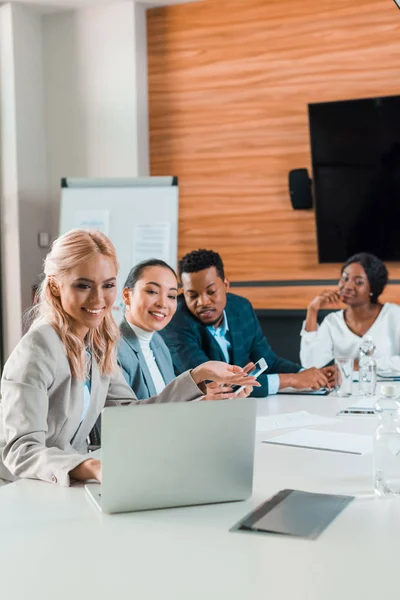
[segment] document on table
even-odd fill
[[[365,410],[374,410],[375,404],[377,400],[377,396],[362,396],[357,400],[350,405],[348,406],[346,410],[356,409]]]
[[[305,427],[317,425],[328,425],[339,421],[338,419],[325,417],[318,415],[311,414],[306,411],[297,411],[297,412],[281,414],[264,417],[257,417],[256,427],[257,431],[267,431],[291,428]]]
[[[392,381],[400,381],[400,375],[398,371],[394,371],[392,372],[382,372],[377,374],[377,381],[379,382]]]
[[[372,436],[336,432],[301,429],[301,430],[295,431],[278,436],[269,440],[264,440],[265,443],[298,447],[359,455],[367,454],[372,452]]]

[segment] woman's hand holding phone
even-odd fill
[[[236,393],[233,391],[232,387],[219,384],[212,382],[214,383],[207,384],[207,393],[202,400],[208,401],[221,400],[236,398],[246,398],[251,394],[253,390],[253,386],[245,386],[240,388],[241,391],[237,390]]]
[[[233,398],[246,398],[252,393],[254,385],[259,386],[255,381],[259,374],[268,367],[263,358],[261,360],[266,364],[261,366],[252,362],[247,364],[244,368],[228,365],[225,363],[216,363],[225,365],[225,369],[229,368],[228,375],[230,381],[224,381],[222,384],[216,381],[207,384],[207,393],[202,400],[219,400]],[[211,361],[201,366],[212,365],[215,369],[215,361]],[[235,374],[234,381],[230,372]]]
[[[255,363],[249,363],[244,367],[244,371],[247,373],[249,377],[253,377],[257,379],[261,373],[263,373],[268,367],[268,365],[263,357]],[[235,397],[242,397],[239,395],[247,386],[243,385],[234,389],[234,393]]]
[[[208,361],[196,367],[191,371],[191,375],[196,384],[206,381],[211,381],[225,385],[233,386],[237,385],[242,386],[259,386],[253,374],[247,375],[242,367],[237,366],[218,361]]]

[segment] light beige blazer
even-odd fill
[[[0,480],[13,481],[19,478],[33,478],[68,486],[70,482],[69,472],[88,457],[86,439],[104,406],[126,404],[190,401],[200,399],[203,393],[193,380],[189,372],[182,374],[169,384],[160,394],[145,401],[137,402],[135,394],[126,382],[120,370],[111,376],[101,376],[96,362],[92,360],[91,404],[80,426],[83,403],[83,382],[72,377],[64,346],[55,330],[49,325],[44,324],[33,328],[23,337],[10,356],[4,368],[1,384],[0,421]]]

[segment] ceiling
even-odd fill
[[[4,3],[0,0],[0,4],[11,2],[9,3],[28,5],[36,8],[41,12],[49,13],[51,12],[64,11],[70,9],[76,9],[95,6],[119,3],[124,0],[4,0]],[[198,1],[200,0],[133,0],[143,4],[153,6],[163,6]]]

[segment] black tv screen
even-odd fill
[[[400,96],[387,97],[309,104],[308,108],[313,174],[313,188],[316,217],[319,262],[342,262],[356,252],[370,252],[387,261],[400,261]]]

